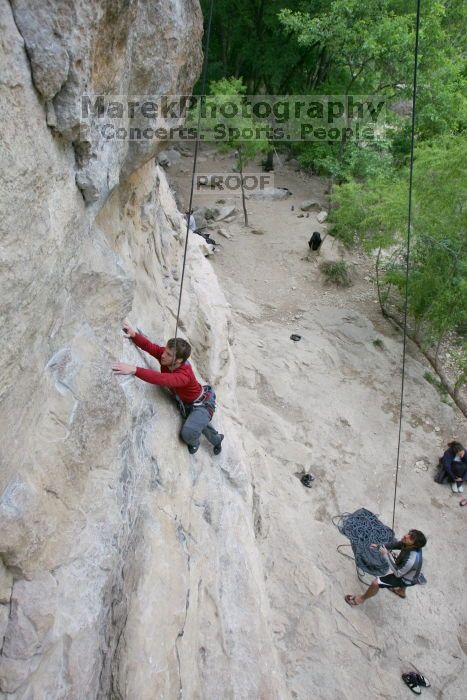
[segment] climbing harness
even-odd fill
[[[211,386],[209,385],[204,385],[198,398],[193,403],[186,403],[174,392],[173,392],[179,411],[183,418],[187,418],[193,408],[199,407],[203,406],[207,411],[211,420],[215,411],[215,404],[216,396]]]
[[[202,406],[208,410],[211,420],[215,410],[215,393],[210,385],[204,385],[201,395],[196,401],[191,404],[192,407],[198,407]]]

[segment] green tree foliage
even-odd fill
[[[202,119],[201,128],[205,135],[205,140],[212,140],[217,143],[221,150],[241,149],[244,162],[248,161],[260,153],[266,152],[268,148],[268,142],[265,135],[268,126],[267,122],[255,117],[248,108],[245,97],[246,87],[241,79],[232,77],[210,82],[209,94],[206,98],[206,111],[207,117]],[[222,105],[230,105],[235,107],[237,115],[227,118],[222,117]],[[220,134],[222,138],[217,139],[216,134]],[[220,125],[222,129],[215,131]],[[216,113],[215,117],[209,116]]]
[[[467,322],[467,258],[466,243],[467,179],[465,173],[465,163],[467,159],[467,145],[463,139],[448,136],[438,141],[421,145],[417,150],[414,169],[413,224],[409,282],[409,310],[419,327],[424,327],[428,337],[438,339],[450,330],[462,328]],[[393,247],[396,253],[386,266],[385,281],[398,287],[401,293],[405,293],[405,252],[408,203],[408,173],[405,167],[390,177],[380,178],[368,184],[351,181],[336,188],[336,207],[331,214],[333,233],[350,246],[359,241],[367,250]]]
[[[321,13],[281,10],[280,22],[295,34],[300,46],[316,45],[329,56],[330,70],[317,90],[330,94],[382,94],[390,108],[386,115],[386,125],[394,128],[386,133],[386,138],[393,137],[394,144],[390,151],[402,162],[409,152],[410,134],[410,120],[397,117],[397,108],[411,97],[415,40],[415,4],[394,0],[372,0],[362,3],[357,0],[332,0]],[[463,131],[467,122],[467,112],[465,96],[465,57],[460,49],[460,27],[466,16],[465,6],[462,10],[458,1],[424,0],[420,29],[417,132],[420,139],[427,140],[443,133]],[[349,165],[355,158],[355,146],[350,154],[346,153],[347,145],[304,143],[297,145],[295,149],[302,164],[313,168],[316,172],[329,174],[339,181],[353,177],[372,175],[375,167],[370,163],[367,169],[365,163],[367,159],[374,160],[375,153],[382,151],[381,145],[366,147],[358,156],[360,173]]]
[[[405,289],[405,245],[407,232],[408,162],[410,147],[416,0],[269,0],[216,0],[214,13],[211,77],[231,75],[243,79],[248,93],[340,95],[381,95],[388,106],[376,141],[308,142],[287,143],[304,167],[331,178],[336,208],[330,213],[335,235],[348,245],[361,244],[365,249],[378,251],[382,282],[391,300],[400,306]],[[426,341],[441,340],[450,329],[466,334],[467,322],[465,227],[467,191],[464,171],[467,160],[465,134],[467,122],[465,30],[467,23],[467,3],[463,0],[423,0],[421,4],[413,208],[413,234],[408,291],[410,318]],[[460,375],[466,377],[465,345],[457,350]],[[205,9],[211,0],[201,0]],[[380,289],[380,301],[387,302]]]
[[[379,92],[388,87],[395,89],[400,82],[406,80],[411,68],[411,53],[413,49],[413,32],[409,29],[414,17],[403,12],[397,13],[392,11],[393,0],[366,0],[365,4],[358,0],[331,0],[319,14],[303,11],[295,12],[289,9],[281,10],[280,19],[284,26],[295,34],[300,46],[318,45],[320,49],[324,49],[332,62],[333,74],[329,84],[339,88],[339,93],[348,94],[357,87],[362,90],[361,94]]]
[[[241,77],[247,87],[248,94],[283,94],[298,93],[312,87],[316,65],[319,55],[317,47],[303,47],[299,45],[292,31],[288,31],[279,24],[278,13],[285,8],[297,10],[304,4],[301,0],[214,0],[209,68],[209,80],[217,80],[227,76]],[[207,17],[211,0],[201,0],[202,10]],[[326,4],[325,0],[316,1],[312,4],[318,8]]]
[[[269,147],[265,134],[268,126],[266,122],[253,116],[248,109],[241,109],[248,106],[244,96],[246,88],[241,79],[231,77],[210,82],[210,94],[206,99],[206,107],[207,117],[202,119],[201,126],[201,131],[205,136],[204,140],[214,140],[220,151],[236,149],[238,160],[238,172],[240,172],[242,185],[242,199],[244,214],[244,223],[248,226],[248,218],[245,195],[243,184],[243,173],[246,163],[261,153],[265,153]],[[209,116],[214,113],[221,114],[223,106],[234,106],[238,114],[227,120]],[[223,134],[222,140],[216,140],[216,134]]]

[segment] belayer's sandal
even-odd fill
[[[413,673],[402,674],[402,679],[414,694],[421,695],[421,690],[417,678],[417,674]]]
[[[352,607],[358,606],[359,605],[355,600],[355,595],[350,594],[346,594],[344,600],[345,598],[345,602]]]
[[[418,681],[418,685],[422,687],[430,687],[431,685],[427,678],[422,675],[418,673],[415,674]]]
[[[415,694],[420,695],[421,693],[421,687],[430,687],[431,685],[427,678],[421,674],[413,672],[409,672],[411,673],[402,674],[402,679],[406,684]]]
[[[406,599],[406,594],[402,594],[399,592],[394,588],[388,588],[388,590],[397,596],[402,599]]]

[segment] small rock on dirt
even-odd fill
[[[218,227],[217,232],[218,234],[228,239],[232,239],[233,237],[233,235],[225,229],[219,228]]]

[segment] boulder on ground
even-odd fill
[[[178,144],[172,146],[172,150],[175,150],[179,152],[181,156],[186,157],[192,157],[193,155],[192,151],[187,147]]]
[[[265,188],[251,193],[249,197],[250,199],[261,200],[274,201],[283,200],[292,195],[290,190],[287,188],[278,187],[280,188]]]
[[[305,200],[301,205],[300,209],[303,211],[307,212],[311,211],[315,211],[319,212],[322,208],[320,204],[317,202],[313,200]]]
[[[203,240],[201,240],[200,244],[199,242],[199,247],[204,257],[207,257],[211,255],[215,252],[215,248],[210,244]]]
[[[211,221],[216,220],[220,212],[220,208],[210,207],[200,207],[195,211],[203,216],[207,221]]]
[[[216,221],[223,221],[229,218],[229,219],[233,218],[237,213],[237,208],[233,205],[225,206],[220,208],[218,215],[213,219]]]
[[[195,220],[196,228],[198,229],[205,228],[207,225],[207,220],[205,216],[204,209],[205,208],[201,208],[193,211],[193,216]]]
[[[328,215],[328,212],[324,210],[323,210],[318,213],[316,218],[319,223],[323,223],[327,219]]]
[[[163,167],[167,168],[177,163],[181,160],[181,155],[178,150],[172,148],[165,151],[161,151],[158,156],[158,164]]]
[[[225,229],[221,228],[216,229],[216,231],[218,234],[228,239],[232,239],[233,237],[233,235]]]

